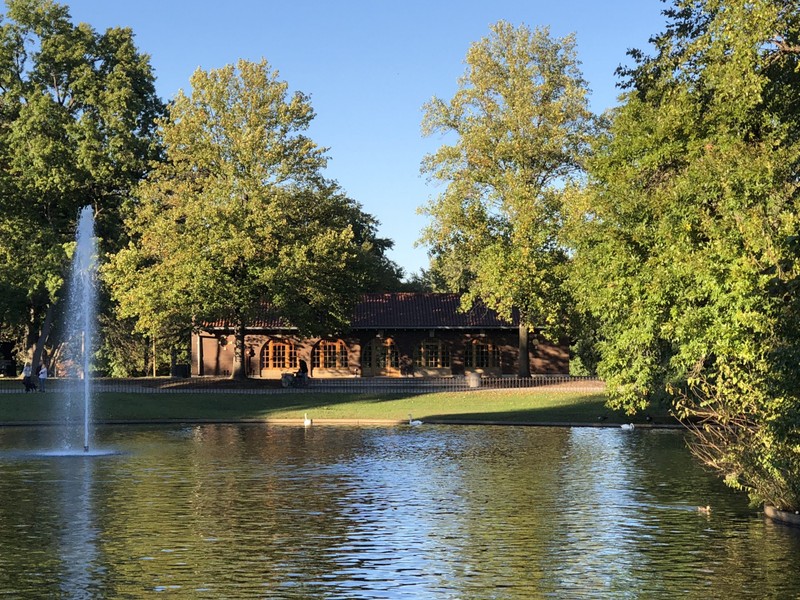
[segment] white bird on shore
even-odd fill
[[[634,424],[632,423],[628,423],[630,424],[623,424],[621,425],[621,429],[626,430],[634,430],[635,428]]]
[[[304,421],[303,423],[305,427],[308,427],[312,425],[313,423],[312,419],[308,418],[308,417],[307,413],[304,413]]]
[[[409,425],[412,426],[418,426],[423,424],[423,422],[419,420],[413,420],[412,416],[409,412]]]

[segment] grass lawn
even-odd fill
[[[99,421],[224,420],[250,419],[293,420],[302,419],[304,414],[315,420],[407,420],[410,413],[414,419],[452,421],[485,421],[531,423],[597,423],[601,421],[605,423],[645,423],[645,415],[630,416],[606,409],[604,394],[571,391],[492,390],[480,391],[416,394],[281,393],[239,394],[220,392],[186,393],[129,393],[105,392],[96,394],[94,401],[94,419]],[[46,422],[52,419],[53,403],[61,400],[58,393],[0,393],[0,423],[25,422]],[[653,422],[659,424],[675,424],[674,420],[664,411],[651,412]]]

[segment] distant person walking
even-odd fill
[[[22,382],[25,388],[25,393],[37,390],[32,378],[32,369],[30,363],[25,363],[22,374]]]
[[[45,392],[45,387],[46,381],[48,377],[48,371],[46,365],[43,364],[38,374],[39,384],[39,392]]]

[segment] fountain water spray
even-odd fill
[[[86,206],[81,210],[76,235],[76,246],[73,258],[72,270],[68,297],[65,358],[69,367],[72,371],[71,376],[79,376],[79,385],[70,385],[64,405],[66,411],[65,420],[68,426],[64,438],[64,444],[67,448],[77,445],[71,437],[75,430],[70,425],[77,421],[78,412],[82,411],[83,431],[83,450],[88,453],[90,444],[91,402],[91,359],[94,349],[94,341],[96,310],[96,299],[97,247],[94,232],[94,214],[91,206]]]

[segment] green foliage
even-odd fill
[[[587,107],[587,88],[578,68],[574,38],[552,39],[547,29],[516,28],[502,21],[492,27],[490,36],[472,45],[466,57],[467,71],[459,82],[459,89],[449,102],[435,98],[426,105],[422,131],[428,135],[439,133],[456,139],[425,158],[423,169],[432,179],[447,183],[446,190],[423,210],[432,220],[422,240],[430,246],[437,276],[444,278],[451,289],[464,291],[468,303],[478,298],[506,317],[517,307],[528,325],[550,328],[554,334],[563,327],[570,302],[563,283],[568,256],[560,242],[562,187],[567,179],[580,172],[580,162],[593,122]]]
[[[798,13],[775,1],[709,0],[694,2],[679,0],[666,14],[672,19],[665,33],[653,39],[658,53],[652,58],[634,52],[638,65],[623,72],[629,77],[624,104],[611,115],[611,131],[598,139],[589,168],[590,186],[570,193],[570,232],[576,248],[574,294],[599,321],[601,361],[598,372],[607,380],[612,406],[634,412],[668,397],[678,415],[695,427],[694,449],[705,462],[719,470],[730,484],[747,490],[754,502],[769,502],[781,507],[800,507],[800,418],[796,367],[800,352],[798,283],[798,167],[800,163],[800,86]]]
[[[119,304],[121,318],[136,318],[136,330],[142,333],[177,333],[207,321],[223,320],[240,331],[265,301],[305,334],[327,334],[345,327],[360,292],[375,286],[377,280],[399,270],[382,254],[391,244],[375,236],[376,222],[338,188],[320,175],[326,163],[325,151],[303,134],[314,115],[307,97],[300,93],[291,94],[266,61],[258,63],[239,61],[238,65],[207,72],[199,70],[193,75],[191,97],[180,93],[169,108],[169,117],[159,123],[167,161],[157,164],[138,190],[138,201],[132,206],[125,224],[132,242],[114,256],[105,273]]]
[[[597,370],[600,357],[598,350],[598,341],[596,338],[596,324],[582,320],[572,327],[575,333],[574,342],[570,347],[570,355],[569,372],[571,376],[597,377]]]
[[[435,264],[436,260],[432,260],[429,269],[420,269],[420,271],[411,275],[405,283],[404,288],[397,291],[404,291],[421,293],[442,292],[447,292],[449,289],[447,283],[436,268]]]
[[[100,322],[103,332],[101,344],[93,359],[93,370],[97,376],[121,378],[138,377],[150,377],[153,373],[153,361],[156,361],[157,375],[170,375],[173,359],[176,364],[190,364],[190,342],[188,330],[183,336],[165,335],[155,340],[140,333],[134,333],[135,323],[132,319],[122,319],[113,314],[101,316]]]
[[[0,333],[27,331],[27,342],[35,338],[44,311],[60,296],[79,207],[90,204],[96,208],[99,235],[108,249],[119,241],[119,207],[126,201],[131,188],[146,172],[148,162],[159,154],[154,141],[154,120],[164,109],[155,93],[154,80],[148,57],[137,52],[130,29],[110,29],[100,34],[86,24],[72,24],[67,7],[47,0],[7,0],[8,11],[0,28],[0,228]]]

